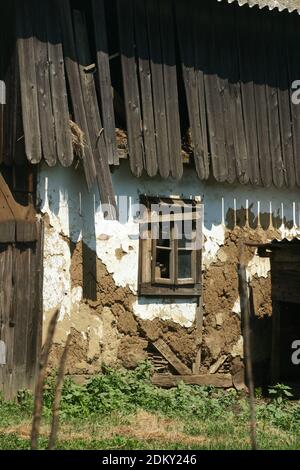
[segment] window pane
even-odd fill
[[[166,247],[170,247],[170,224],[168,223],[160,223],[159,226],[159,238],[157,241],[157,246]]]
[[[178,251],[178,277],[179,279],[192,278],[192,252],[190,251]]]
[[[157,247],[155,273],[155,278],[170,279],[170,251],[166,250],[161,250]]]

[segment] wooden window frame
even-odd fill
[[[144,239],[140,235],[139,254],[138,291],[139,296],[163,296],[200,297],[202,293],[202,249],[196,249],[178,248],[178,240],[174,235],[175,227],[172,223],[171,217],[170,238],[170,247],[160,247],[159,249],[170,251],[170,278],[158,278],[156,274],[156,265],[157,239]],[[191,251],[191,262],[192,278],[178,278],[177,268],[178,264],[179,251]],[[156,198],[141,196],[141,203],[146,205],[149,209],[152,203],[157,203],[167,200],[164,198]],[[194,200],[176,199],[176,203],[188,204],[192,207],[201,205],[201,203]],[[151,231],[148,224],[148,233]],[[167,199],[170,201],[174,199]]]

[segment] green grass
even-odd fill
[[[224,391],[209,387],[188,386],[183,384],[167,391],[151,385],[149,365],[143,364],[134,372],[123,372],[107,369],[103,375],[93,378],[86,386],[78,386],[68,379],[65,383],[62,397],[60,430],[57,445],[57,449],[122,449],[135,450],[164,449],[169,450],[188,449],[192,450],[233,449],[249,449],[249,414],[247,398],[234,390]],[[264,399],[257,393],[256,405],[257,415],[257,440],[260,449],[300,449],[300,402],[289,400],[290,391],[282,384],[271,389],[270,398]],[[21,391],[15,402],[10,403],[0,400],[0,450],[29,449],[29,444],[33,400],[29,392]],[[49,377],[44,394],[44,410],[39,448],[46,449],[51,417],[54,377]]]

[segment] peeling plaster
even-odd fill
[[[96,189],[87,192],[83,174],[71,168],[66,169],[59,167],[50,168],[43,164],[39,173],[38,192],[42,214],[47,214],[50,224],[45,231],[44,282],[44,312],[60,306],[60,321],[64,321],[78,311],[82,295],[82,289],[72,290],[70,274],[70,251],[67,238],[76,243],[82,239],[104,264],[118,287],[129,287],[133,294],[137,295],[138,253],[138,226],[134,221],[135,204],[138,204],[140,194],[167,196],[174,194],[188,198],[192,195],[202,199],[204,203],[204,235],[203,270],[207,269],[215,261],[225,262],[220,248],[224,245],[226,233],[226,215],[231,209],[250,208],[260,224],[259,213],[270,213],[270,225],[274,216],[293,223],[291,229],[282,224],[278,232],[282,238],[299,235],[300,206],[298,202],[298,192],[289,189],[259,188],[250,186],[219,184],[212,182],[200,181],[192,170],[185,170],[185,177],[180,182],[170,179],[162,181],[158,178],[137,179],[132,176],[128,168],[127,162],[123,162],[118,170],[113,171],[113,180],[118,202],[120,196],[128,196],[129,220],[105,221],[103,215]],[[141,298],[134,303],[134,314],[143,319],[170,319],[184,326],[191,326],[195,317],[196,305],[194,299],[181,301]],[[249,279],[256,275],[260,277],[267,277],[270,270],[269,260],[253,257],[248,266]],[[234,313],[241,314],[238,299],[233,308]],[[123,256],[116,256],[116,249],[124,252]]]

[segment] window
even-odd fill
[[[201,295],[201,252],[202,230],[202,204],[194,200],[157,198],[141,196],[140,227],[139,288],[139,295],[166,295],[197,296]]]

